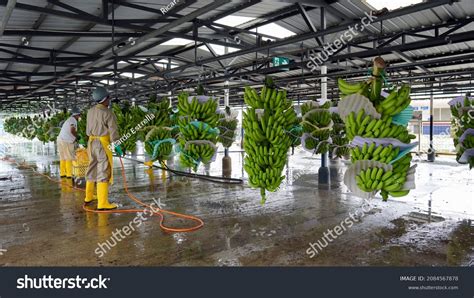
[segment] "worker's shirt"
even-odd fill
[[[77,121],[74,117],[70,116],[64,123],[61,128],[58,138],[60,140],[67,143],[74,143],[76,138],[71,132],[71,128],[74,127],[77,131]]]
[[[118,126],[116,117],[113,112],[102,104],[97,104],[88,111],[87,117],[87,121],[86,134],[89,136],[103,136],[110,135],[110,141],[113,142],[120,138]]]

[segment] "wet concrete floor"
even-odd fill
[[[474,226],[471,221],[474,217],[473,172],[465,165],[459,165],[451,158],[438,158],[434,164],[417,159],[416,189],[407,196],[383,202],[379,198],[371,199],[369,208],[360,198],[351,195],[341,181],[347,162],[339,160],[330,162],[331,186],[319,186],[317,174],[321,159],[303,151],[297,150],[289,160],[286,179],[278,192],[268,194],[265,205],[260,205],[260,194],[246,185],[226,185],[164,174],[158,169],[149,172],[141,163],[125,161],[126,174],[131,192],[142,200],[149,203],[159,199],[165,209],[198,216],[204,220],[205,226],[196,232],[167,234],[161,230],[156,217],[147,217],[138,225],[133,214],[93,214],[82,211],[83,193],[54,183],[26,168],[0,160],[0,250],[0,266],[158,266],[165,265],[188,266],[294,266],[463,266],[472,265],[474,254]],[[9,155],[52,176],[58,176],[58,165],[53,146],[27,143],[18,145]],[[125,208],[138,207],[127,196],[123,189],[119,161],[115,160],[114,170],[116,181],[111,188],[110,198]],[[232,152],[233,178],[242,178],[241,153]],[[342,233],[328,240],[323,238],[328,229],[334,230],[343,221],[353,223],[350,227],[346,224]],[[134,231],[119,241],[113,239],[113,232],[127,225],[133,225]],[[221,154],[210,167],[210,174],[221,176]],[[167,225],[183,227],[190,223],[166,216]],[[309,243],[320,244],[317,254],[310,258]]]

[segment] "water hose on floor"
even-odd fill
[[[216,176],[204,175],[185,172],[172,169],[163,164],[162,168],[161,166],[153,165],[153,167],[163,170],[168,171],[178,176],[183,176],[191,178],[199,179],[204,180],[215,183],[230,184],[243,184],[243,180],[241,179]],[[143,164],[145,162],[131,158],[123,157],[123,159],[125,159]]]
[[[159,221],[160,227],[163,231],[172,233],[177,232],[188,232],[195,231],[204,226],[204,222],[198,217],[170,211],[149,205],[141,201],[130,192],[129,192],[122,158],[119,157],[124,186],[124,188],[129,198],[138,204],[145,207],[144,209],[125,209],[103,210],[88,209],[85,203],[82,207],[84,211],[94,213],[139,213],[143,212],[148,208],[152,214],[160,217]],[[165,226],[164,221],[164,214],[172,215],[181,218],[197,222],[195,226],[184,228],[174,228]],[[86,190],[75,187],[63,181],[54,179],[48,175],[38,172],[34,167],[21,164],[14,160],[3,158],[1,160],[14,163],[21,167],[29,168],[35,173],[44,177],[45,177],[51,181],[71,188],[83,192]]]

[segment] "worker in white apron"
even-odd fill
[[[77,137],[77,121],[81,115],[81,111],[77,108],[72,108],[72,116],[67,119],[63,124],[60,131],[59,135],[57,139],[57,144],[59,153],[60,161],[60,178],[68,177],[66,178],[72,178],[72,163],[75,159],[75,144]]]

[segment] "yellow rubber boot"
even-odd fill
[[[95,182],[91,181],[86,181],[86,196],[84,200],[85,203],[89,203],[96,199],[98,198],[96,197],[94,197],[94,186]]]
[[[66,177],[66,161],[62,160],[60,160],[60,175],[61,179],[62,177]]]
[[[68,160],[66,162],[66,174],[67,178],[72,178],[72,170],[73,166],[72,165],[72,161]]]
[[[97,192],[98,202],[97,209],[102,210],[107,210],[114,209],[118,207],[116,204],[110,204],[108,200],[108,189],[109,183],[107,182],[100,182],[98,183],[97,184]]]

